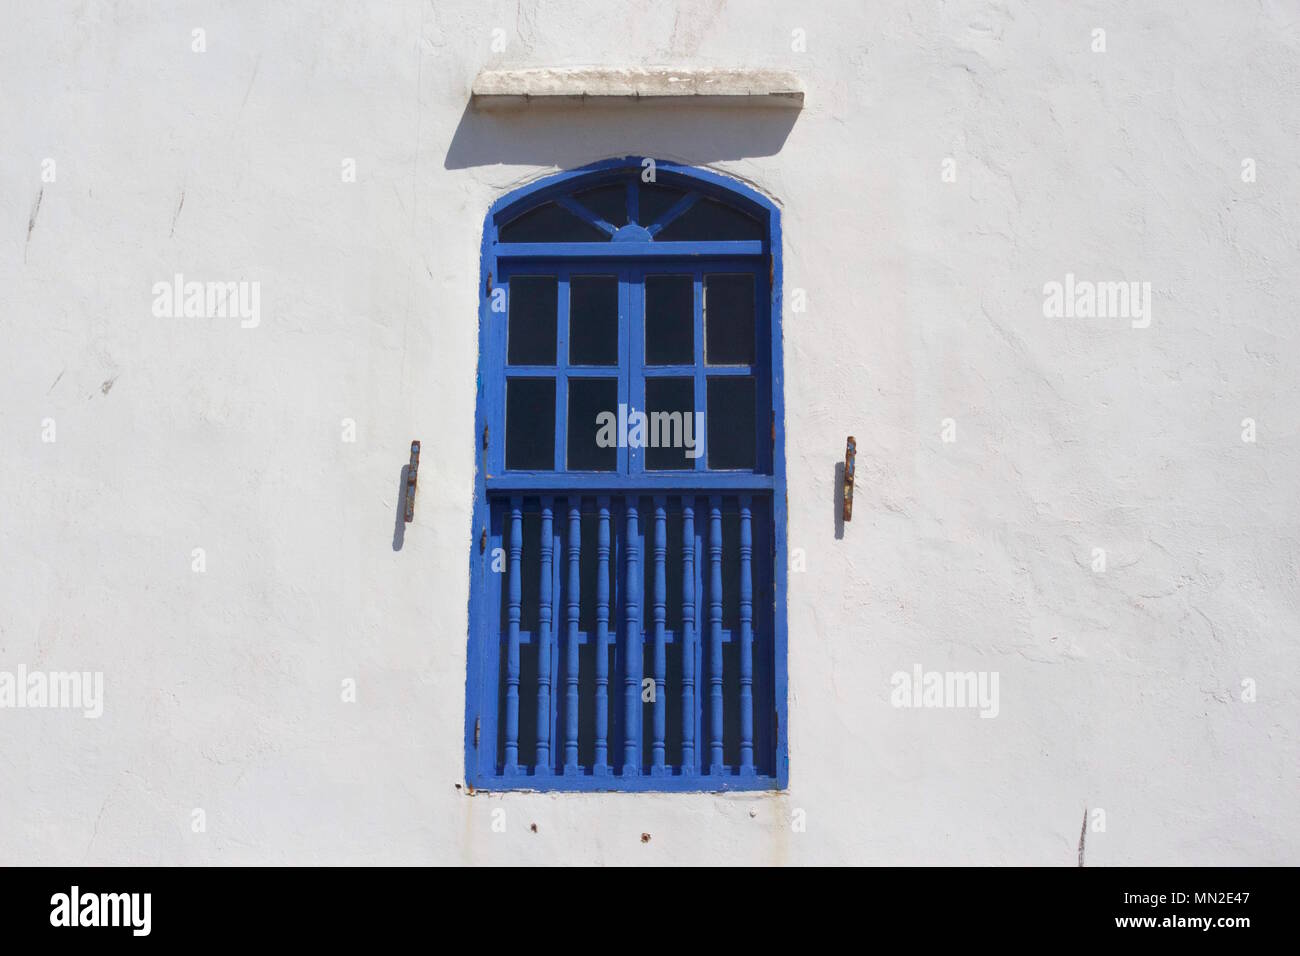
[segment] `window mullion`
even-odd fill
[[[570,269],[561,267],[557,272],[557,337],[555,375],[556,391],[556,420],[554,440],[555,450],[555,467],[557,472],[566,471],[568,466],[567,449],[569,398],[568,374],[570,299]]]
[[[493,350],[490,357],[492,373],[484,384],[489,413],[484,421],[488,431],[486,436],[475,436],[480,445],[486,440],[487,448],[487,473],[492,474],[503,474],[505,469],[506,447],[506,410],[508,327],[509,272],[503,267],[496,279],[496,286],[506,290],[506,309],[501,312],[492,311],[491,299],[489,303],[488,320],[491,324],[488,335]]]
[[[644,310],[645,306],[644,275],[642,269],[629,269],[624,273],[627,277],[628,299],[628,357],[624,370],[627,377],[626,400],[629,420],[633,410],[644,410],[645,399],[644,388]],[[643,449],[632,447],[630,441],[627,448],[620,451],[626,451],[626,474],[638,475],[644,472],[644,456]]]
[[[706,378],[704,372],[704,317],[703,268],[697,268],[693,274],[694,297],[694,352],[693,356],[694,374],[694,410],[697,414],[706,412]],[[693,432],[697,450],[701,453],[692,461],[692,469],[697,472],[705,472],[707,465],[707,446],[702,444],[706,438],[705,429],[698,429]],[[697,417],[696,421],[707,422],[707,414]]]

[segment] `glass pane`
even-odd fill
[[[696,427],[694,412],[694,379],[683,377],[647,377],[645,381],[645,411],[647,415],[645,442],[645,466],[647,470],[691,469],[699,455],[701,435]]]
[[[605,232],[587,223],[569,211],[553,203],[546,203],[521,215],[501,227],[499,231],[499,241],[509,243],[586,242],[599,241],[608,241],[609,237]]]
[[[755,330],[755,284],[753,275],[706,275],[704,281],[704,311],[706,363],[714,365],[731,364],[752,364],[754,360]]]
[[[710,469],[753,469],[755,465],[755,406],[756,402],[755,379],[747,376],[729,376],[725,377],[709,377],[707,384],[707,464]]]
[[[639,188],[638,212],[640,224],[646,226],[654,224],[677,202],[685,195],[684,191],[676,188],[657,184],[641,182]]]
[[[515,276],[509,280],[508,363],[514,365],[529,364],[554,365],[556,360],[557,322],[557,279],[553,276]]]
[[[761,240],[763,231],[759,221],[733,208],[711,199],[700,199],[688,210],[658,233],[656,237],[657,241],[728,241]]]
[[[590,471],[613,471],[617,465],[617,440],[618,382],[616,378],[570,379],[567,418],[567,468],[571,470]]]
[[[694,297],[693,276],[681,276],[647,276],[645,280],[645,361],[646,365],[694,364]]]
[[[621,226],[627,224],[627,187],[625,183],[619,182],[614,184],[596,187],[576,194],[574,199],[595,215],[614,226]]]
[[[618,311],[618,282],[615,276],[573,276],[570,281],[569,363],[580,365],[618,365],[619,328]]]
[[[551,378],[508,378],[507,383],[506,414],[506,468],[514,470],[554,470],[555,414],[555,380]]]

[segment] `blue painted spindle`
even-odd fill
[[[655,684],[655,695],[653,703],[653,732],[651,776],[666,776],[670,772],[665,763],[666,751],[666,638],[665,633],[666,611],[666,556],[667,552],[666,533],[666,500],[664,496],[655,496],[654,505],[653,647],[653,677]]]
[[[710,678],[710,774],[716,776],[725,775],[723,743],[723,649],[722,626],[722,518],[721,497],[713,496],[710,500],[710,626],[711,649]]]
[[[696,719],[695,696],[695,556],[694,499],[685,496],[682,500],[683,517],[682,530],[683,553],[681,647],[682,659],[682,774],[694,774],[696,770],[695,749],[695,729]]]
[[[596,605],[595,677],[595,713],[594,776],[611,776],[612,770],[608,762],[608,739],[609,711],[608,707],[609,623],[610,510],[608,497],[599,497],[598,502]]]
[[[509,776],[517,775],[521,770],[518,759],[520,657],[520,623],[522,599],[521,589],[522,535],[522,502],[520,497],[512,497],[510,501],[509,524],[509,553],[507,607],[508,612],[505,740],[504,773]]]
[[[537,731],[537,751],[535,774],[546,775],[551,768],[550,747],[551,649],[553,558],[553,510],[551,497],[542,497],[541,502],[541,576],[539,594],[539,615],[537,648],[538,660]]]
[[[566,722],[564,761],[564,773],[572,777],[582,772],[578,762],[579,694],[579,673],[580,552],[581,548],[581,498],[572,496],[569,501],[567,613],[566,682],[565,714]]]
[[[624,686],[624,750],[623,775],[630,777],[640,775],[638,706],[640,702],[640,677],[642,650],[639,616],[639,596],[641,571],[639,563],[638,518],[638,498],[629,495],[626,499],[626,539],[624,548],[626,564]]]
[[[753,605],[751,496],[741,496],[740,501],[740,570],[739,593],[740,630],[740,775],[753,777],[756,773],[754,761],[753,658],[753,630],[752,623]]]

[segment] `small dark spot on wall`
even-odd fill
[[[538,833],[538,827],[535,822],[530,825],[530,831],[534,833]]]
[[[116,378],[110,378],[101,385],[101,394],[107,395],[115,383]]]
[[[640,838],[642,843],[645,844],[649,843],[651,840],[651,836],[648,832],[643,832]]]

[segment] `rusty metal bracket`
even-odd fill
[[[846,444],[844,471],[844,486],[843,519],[846,523],[851,521],[853,499],[856,450],[856,442],[854,436],[848,436]]]
[[[420,441],[413,441],[411,445],[410,460],[407,472],[406,483],[405,508],[405,522],[409,523],[413,521],[420,449]]]

